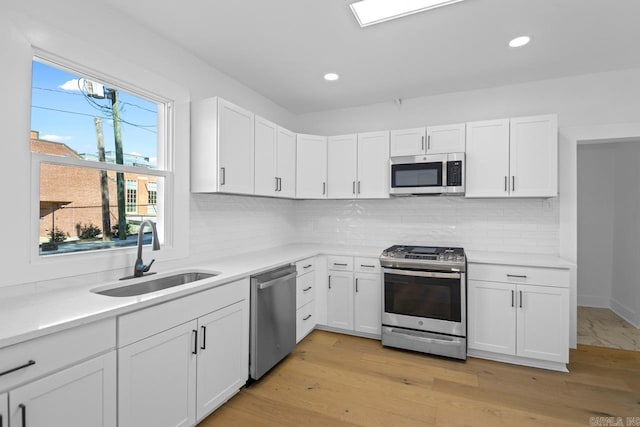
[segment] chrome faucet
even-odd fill
[[[160,245],[155,222],[149,220],[145,220],[140,223],[138,234],[137,251],[137,258],[134,265],[133,275],[122,278],[121,280],[124,279],[141,277],[150,270],[151,267],[155,260],[154,258],[148,265],[145,265],[142,259],[143,234],[145,226],[148,225],[152,228],[152,235],[153,241],[152,246],[152,250],[156,251],[160,249]],[[153,272],[148,274],[154,274]]]

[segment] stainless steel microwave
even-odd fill
[[[464,194],[465,184],[465,174],[464,153],[450,153],[443,154],[391,157],[390,166],[390,194],[395,195],[426,194]]]

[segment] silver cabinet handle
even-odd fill
[[[11,373],[28,367],[36,364],[37,363],[33,360],[29,360],[28,362],[22,365],[10,369],[3,372],[0,372],[0,376],[3,376]]]
[[[192,332],[194,339],[194,344],[192,352],[192,354],[197,354],[198,346],[198,331],[195,329],[193,329]]]
[[[313,315],[309,314],[303,318],[303,321],[305,321],[311,318],[312,316]]]
[[[21,415],[22,427],[26,427],[27,426],[26,421],[26,405],[21,403],[21,404],[18,405],[18,407],[21,411]]]
[[[356,181],[353,181],[352,184],[352,190],[353,194],[356,194]]]
[[[430,135],[428,135],[427,138],[427,150],[430,150]]]
[[[375,266],[373,265],[367,265],[361,264],[361,267],[370,268],[375,268]]]
[[[326,182],[323,182],[323,190],[322,194],[325,195],[326,193]]]
[[[423,135],[421,138],[422,143],[421,141],[421,148],[423,152],[425,150],[424,137]]]
[[[361,189],[361,183],[359,180],[357,183],[357,193],[360,194],[361,192],[360,187]]]
[[[504,178],[504,191],[507,192],[508,190],[508,178],[506,175]]]
[[[312,289],[312,287],[310,286],[308,287],[304,289],[303,288],[303,292],[306,292]]]
[[[225,185],[226,181],[226,172],[224,167],[222,167],[220,168],[221,176],[220,181],[221,179],[221,181],[220,185]]]
[[[313,264],[308,264],[310,265],[303,266],[303,269],[307,269],[313,266],[311,265]]]
[[[201,326],[202,336],[202,344],[200,348],[203,350],[207,349],[206,348],[206,326],[202,325],[204,326]]]
[[[519,306],[521,308],[523,308],[523,291],[519,291],[519,295],[520,299]]]
[[[511,307],[514,307],[515,305],[515,291],[513,290],[511,290]]]
[[[280,177],[278,177],[278,191],[282,191],[282,178]]]
[[[275,190],[276,192],[279,191],[279,186],[278,177],[275,177]]]
[[[343,263],[333,263],[334,266],[341,266],[345,267],[349,264]]]
[[[520,278],[525,279],[528,277],[525,275],[518,275],[508,274],[505,276],[512,278]]]
[[[356,278],[355,281],[355,289],[356,293],[359,292],[358,285],[358,278]]]
[[[512,176],[512,191],[516,192],[515,191],[515,176]]]
[[[328,279],[328,288],[331,289],[331,277],[329,274]]]

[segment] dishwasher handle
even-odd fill
[[[297,276],[297,272],[293,272],[288,274],[268,281],[260,283],[258,283],[258,290],[262,290],[270,287],[280,282],[288,280]]]

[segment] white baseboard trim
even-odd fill
[[[637,312],[633,310],[621,303],[617,301],[612,298],[610,301],[610,307],[612,311],[637,328],[640,328],[640,316]]]
[[[610,300],[608,297],[594,296],[584,296],[578,295],[577,302],[578,306],[588,307],[605,308],[610,308]]]
[[[552,370],[565,373],[569,372],[565,363],[547,361],[515,356],[499,354],[481,350],[469,349],[467,352],[468,356],[501,362],[543,369]]]

